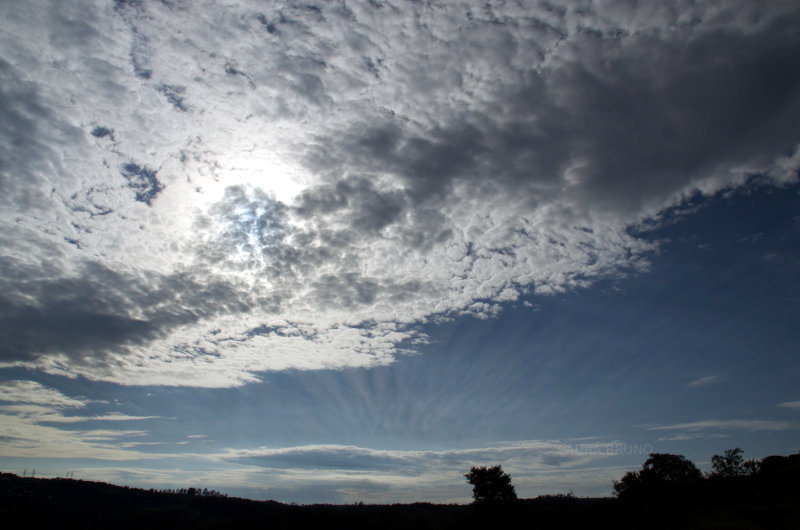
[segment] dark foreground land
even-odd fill
[[[0,473],[0,519],[4,528],[93,529],[100,528],[191,529],[299,529],[336,528],[389,530],[393,529],[534,528],[800,528],[800,475],[796,469],[715,480],[709,479],[664,488],[627,499],[607,498],[589,499],[558,495],[522,500],[504,506],[440,505],[421,503],[398,505],[289,505],[271,501],[261,502],[242,499],[184,493],[168,493],[123,487],[103,483],[64,479],[23,478],[12,474]]]

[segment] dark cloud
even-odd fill
[[[612,48],[602,55],[617,55],[598,71],[592,71],[593,64],[568,64],[557,73],[555,86],[568,89],[565,108],[550,120],[566,128],[556,141],[570,146],[584,164],[577,172],[582,201],[625,211],[637,211],[648,201],[662,199],[694,182],[738,168],[766,168],[777,158],[793,150],[800,136],[800,66],[793,58],[800,50],[800,37],[786,29],[785,22],[756,33],[721,31],[701,35],[684,42],[680,39],[657,40],[646,36],[628,38],[630,44],[621,49],[596,36],[587,35],[579,50]],[[567,134],[576,130],[579,136],[567,139]]]
[[[140,343],[154,337],[156,330],[154,324],[127,315],[134,308],[131,300],[112,286],[129,287],[129,279],[113,271],[99,267],[93,267],[93,279],[83,278],[49,280],[43,278],[42,272],[5,259],[2,263],[5,278],[0,308],[3,341],[0,347],[3,361],[33,360],[42,355],[64,354],[69,357],[88,358],[125,343]]]
[[[338,214],[344,210],[347,225],[360,232],[375,234],[385,227],[398,221],[406,207],[406,194],[398,189],[384,191],[377,189],[370,179],[362,177],[348,177],[333,184],[311,188],[303,193],[296,201],[295,211],[301,216],[313,219],[330,214]]]
[[[475,168],[480,153],[486,150],[480,130],[469,123],[456,123],[448,128],[432,130],[430,139],[407,133],[399,124],[389,122],[377,125],[358,123],[349,134],[325,140],[307,153],[306,161],[317,173],[328,174],[335,180],[349,173],[373,174],[381,172],[390,172],[403,177],[406,193],[417,203],[443,198],[452,179]],[[362,176],[361,183],[368,182]]]
[[[42,190],[45,178],[53,169],[62,170],[58,151],[58,146],[67,146],[75,138],[80,138],[82,134],[80,130],[60,118],[58,114],[48,103],[36,83],[28,81],[22,70],[0,58],[0,191],[0,200],[6,203],[11,210],[31,210],[40,208],[48,202]]]
[[[377,277],[370,278],[354,272],[343,271],[337,275],[323,275],[311,285],[313,296],[315,303],[322,307],[358,308],[371,305],[384,300],[395,303],[413,300],[423,291],[430,295],[436,291],[436,287],[428,282],[417,281],[399,282]]]
[[[78,365],[85,363],[100,363],[114,356],[124,356],[134,346],[140,346],[162,337],[177,327],[220,314],[236,314],[248,311],[254,302],[239,286],[204,275],[187,272],[169,275],[140,277],[112,270],[99,263],[86,263],[81,267],[79,276],[49,279],[53,272],[48,273],[40,267],[33,267],[5,258],[0,264],[3,275],[0,303],[0,335],[3,339],[0,349],[0,359],[4,362],[31,361],[52,356],[65,356]]]
[[[375,280],[363,277],[355,273],[347,273],[342,275],[326,275],[314,282],[313,286],[315,297],[323,307],[328,306],[335,306],[349,308],[362,305],[368,305],[374,303],[380,289],[380,284]]]
[[[143,343],[154,334],[150,323],[123,316],[95,313],[82,306],[79,301],[72,300],[58,301],[46,308],[12,306],[4,300],[0,302],[0,311],[3,315],[2,334],[5,340],[0,352],[4,362],[15,361],[31,361],[41,355],[65,353],[69,356],[73,354],[85,359],[101,354],[106,354],[107,350],[121,344]]]
[[[776,158],[792,153],[800,139],[800,63],[794,59],[800,52],[800,36],[792,30],[800,16],[778,19],[754,32],[735,28],[706,31],[643,32],[633,35],[594,31],[582,32],[567,45],[571,53],[545,67],[517,70],[491,88],[492,111],[465,111],[441,115],[439,125],[420,136],[418,129],[398,120],[381,123],[357,123],[348,134],[332,136],[308,148],[306,161],[310,168],[334,179],[343,174],[376,174],[389,172],[402,177],[410,200],[415,206],[448,196],[454,182],[466,182],[478,193],[523,193],[533,205],[561,199],[586,209],[610,212],[628,219],[665,207],[679,193],[714,179],[731,180],[730,171],[769,167]],[[510,42],[512,48],[522,48],[522,43]]]
[[[406,248],[427,253],[435,244],[441,244],[452,237],[453,231],[444,215],[433,207],[415,203],[418,190],[396,187],[381,190],[376,183],[379,178],[366,176],[349,176],[330,184],[324,184],[306,189],[294,202],[291,212],[305,219],[314,228],[305,233],[307,237],[322,243],[318,251],[320,255],[338,258],[340,249],[376,238],[388,237],[382,230],[392,228],[392,237],[398,238]],[[391,128],[368,137],[371,150],[391,150],[392,138],[399,129]],[[428,194],[429,202],[436,202]]]

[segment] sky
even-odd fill
[[[708,472],[712,455],[739,446],[747,459],[798,452],[800,436],[800,103],[800,6],[793,2],[736,0],[722,2],[552,1],[548,2],[346,1],[29,0],[0,2],[0,470],[30,476],[68,476],[147,488],[206,487],[233,495],[287,502],[470,502],[471,489],[462,476],[473,465],[503,465],[521,497],[570,492],[580,496],[607,496],[613,480],[640,466],[650,452],[681,453]]]

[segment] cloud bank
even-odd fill
[[[467,314],[488,318],[522,295],[552,293],[587,286],[597,279],[644,270],[654,245],[635,234],[685,199],[758,181],[774,185],[795,181],[800,163],[800,62],[799,9],[790,3],[727,2],[723,5],[567,2],[529,6],[391,2],[307,4],[247,2],[121,1],[41,2],[0,6],[0,334],[0,364],[121,383],[224,387],[256,381],[262,371],[383,365],[426,340],[419,324]]]

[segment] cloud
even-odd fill
[[[466,504],[471,501],[471,487],[463,479],[464,469],[446,470],[442,473],[434,470],[424,475],[411,476],[384,471],[374,471],[341,473],[334,470],[300,470],[286,469],[272,470],[257,466],[238,465],[232,468],[221,468],[205,455],[183,455],[183,461],[189,463],[190,470],[171,467],[141,465],[135,468],[127,467],[124,462],[78,466],[71,462],[69,469],[75,478],[122,484],[148,489],[179,488],[189,485],[198,485],[233,495],[262,500],[270,499],[288,503],[330,503],[341,504],[358,502],[373,503],[385,503],[387,498],[399,503],[429,502]],[[537,495],[571,491],[580,496],[605,496],[609,494],[611,482],[630,470],[630,466],[558,468],[551,472],[540,470],[530,475],[524,475],[512,470],[512,481],[521,497],[529,498]],[[42,462],[37,468],[37,476],[46,475],[46,465],[52,469],[53,462]]]
[[[800,38],[794,30],[800,14],[790,3],[766,9],[745,1],[716,6],[701,4],[564,7],[502,5],[478,11],[463,3],[385,5],[327,3],[317,9],[242,1],[223,5],[156,2],[115,2],[113,9],[89,0],[79,4],[5,3],[0,9],[0,205],[0,320],[5,341],[0,348],[0,366],[19,366],[122,383],[226,387],[258,380],[264,371],[386,365],[425,339],[419,325],[464,315],[490,318],[520,296],[549,294],[588,286],[598,279],[642,272],[657,244],[634,235],[686,201],[755,182],[777,186],[796,181],[800,160]]]
[[[786,408],[795,409],[800,409],[800,401],[792,401],[788,402],[783,402],[777,405],[777,406]]]
[[[44,386],[34,381],[19,380],[0,382],[0,401],[38,405],[44,405],[58,409],[73,408],[83,408],[87,402],[66,396],[58,391]]]
[[[576,445],[558,441],[529,440],[503,443],[478,448],[438,451],[380,450],[354,446],[334,445],[312,445],[283,448],[267,448],[230,450],[222,456],[225,460],[245,464],[252,464],[273,469],[316,470],[365,471],[390,471],[407,475],[417,475],[443,469],[467,469],[472,466],[499,462],[508,467],[514,467],[519,473],[527,473],[536,470],[584,466],[596,459],[619,454],[626,447],[619,442],[599,442]]]
[[[74,413],[86,407],[90,402],[84,399],[77,399],[33,381],[15,380],[0,383],[0,401],[12,403],[8,405],[0,405],[0,414],[4,428],[0,443],[0,456],[52,458],[55,454],[60,458],[80,458],[114,460],[129,460],[142,457],[143,453],[127,450],[128,439],[147,436],[147,431],[136,429],[69,428],[65,425],[84,423],[138,421],[157,419],[153,416],[133,416],[116,412],[86,416]],[[157,454],[147,454],[152,458],[158,458]]]
[[[725,376],[719,375],[710,375],[708,376],[704,376],[691,381],[688,386],[693,388],[716,384],[725,381]]]
[[[730,435],[719,433],[696,432],[689,434],[680,434],[671,436],[661,437],[658,438],[657,441],[685,441],[701,439],[711,439],[728,438]]]
[[[257,499],[271,499],[283,502],[348,504],[361,501],[367,503],[385,503],[387,498],[399,503],[429,502],[465,504],[471,502],[471,488],[463,479],[464,470],[460,469],[411,477],[389,472],[369,471],[362,473],[343,474],[328,470],[272,470],[244,465],[229,469],[219,469],[198,458],[190,471],[152,467],[127,468],[123,466],[80,468],[75,471],[75,477],[134,485],[146,488],[166,488],[183,487],[187,484],[197,484],[233,495]],[[611,482],[630,470],[630,466],[565,468],[553,472],[539,471],[531,475],[524,475],[511,471],[513,483],[520,497],[529,498],[542,494],[574,492],[578,496],[608,496]]]
[[[123,414],[112,414],[85,416],[77,415],[72,415],[66,416],[62,414],[58,413],[47,407],[31,405],[10,405],[6,406],[0,406],[0,411],[18,416],[19,418],[40,423],[80,423],[100,421],[110,421],[114,422],[123,421],[136,421],[154,419],[159,419],[159,416],[134,416]]]
[[[648,430],[679,430],[693,431],[716,430],[735,430],[758,431],[776,431],[795,430],[800,428],[798,425],[783,421],[765,420],[744,420],[735,419],[731,420],[707,420],[661,426],[652,426]]]
[[[471,466],[500,464],[510,474],[519,494],[525,496],[562,491],[575,491],[579,494],[607,495],[610,482],[624,473],[626,469],[608,464],[608,459],[631,453],[632,449],[639,447],[617,441],[605,442],[593,437],[578,444],[555,440],[528,440],[490,444],[482,447],[445,450],[390,450],[342,445],[309,445],[279,448],[231,449],[215,457],[222,460],[239,464],[238,472],[247,475],[246,484],[260,488],[260,492],[247,492],[251,496],[301,502],[307,499],[316,502],[354,502],[358,500],[380,502],[388,497],[400,502],[467,502],[470,492],[462,477]],[[246,481],[238,480],[237,486]]]

